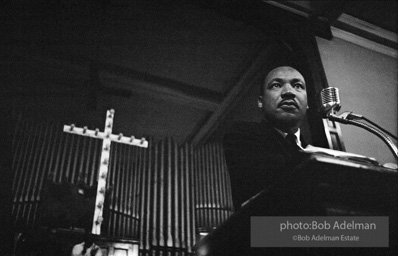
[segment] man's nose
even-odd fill
[[[296,96],[294,92],[293,87],[288,83],[284,85],[282,89],[282,97],[285,98],[294,98]]]

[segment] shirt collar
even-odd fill
[[[302,144],[300,138],[300,127],[297,132],[293,134],[296,136],[296,140],[297,144],[300,148],[305,149],[302,146]],[[285,139],[288,133],[286,133],[274,127],[275,130],[279,133],[280,133]]]

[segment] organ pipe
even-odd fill
[[[222,146],[218,143],[210,143],[199,148],[194,148],[188,144],[180,146],[172,138],[156,141],[150,138],[148,148],[140,148],[125,144],[116,143],[111,146],[107,187],[109,204],[109,214],[104,221],[105,236],[109,236],[139,240],[140,255],[193,255],[193,247],[200,231],[209,231],[224,222],[232,213],[232,201],[228,174],[223,154]],[[13,140],[13,205],[12,212],[15,224],[19,226],[36,226],[42,224],[38,218],[44,189],[49,182],[57,184],[64,182],[75,184],[83,182],[90,187],[96,185],[101,149],[101,140],[93,138],[64,133],[61,125],[52,123],[41,124],[27,119],[21,119],[18,123]]]

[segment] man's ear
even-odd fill
[[[258,97],[258,101],[257,104],[258,102],[258,107],[260,108],[264,107],[263,106],[262,100],[263,102],[263,97],[261,96]]]

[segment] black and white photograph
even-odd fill
[[[36,1],[8,0],[1,4],[0,74],[1,144],[0,148],[1,214],[0,255],[11,256],[264,256],[308,255],[343,256],[350,255],[389,256],[398,255],[398,72],[397,1],[353,1],[179,0],[97,0]]]

